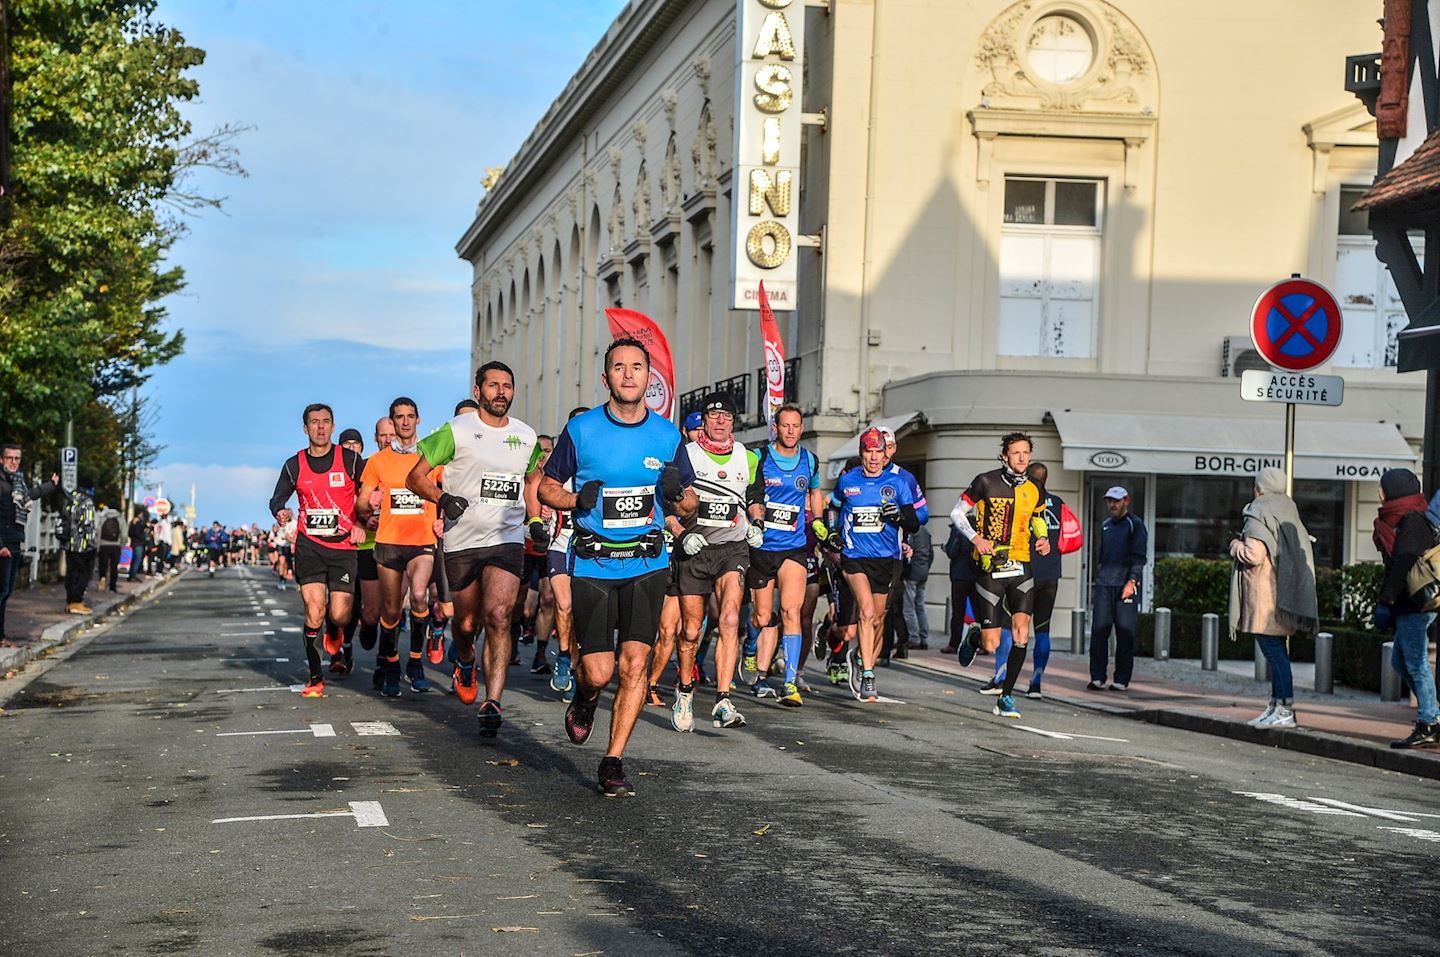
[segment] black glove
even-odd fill
[[[684,495],[684,489],[679,468],[672,463],[666,465],[662,471],[659,484],[663,495],[666,501],[672,503],[678,502]]]
[[[543,549],[547,548],[550,542],[551,536],[542,519],[537,517],[529,521],[529,532],[532,542],[539,548]]]
[[[578,492],[576,498],[576,510],[583,511],[593,510],[598,504],[603,483],[598,480],[592,480],[585,483]]]
[[[442,491],[438,504],[445,517],[452,521],[458,521],[469,506],[468,500]]]
[[[893,502],[887,502],[882,505],[880,513],[883,521],[893,526],[898,526],[901,519],[901,511],[898,505]]]

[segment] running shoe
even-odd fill
[[[478,720],[480,738],[493,738],[497,736],[503,722],[502,708],[499,703],[493,699],[486,699],[479,709]]]
[[[1038,700],[1043,698],[1042,690],[1040,684],[1031,684],[1026,693],[1026,698]]]
[[[524,624],[521,629],[518,639],[519,643],[527,645],[532,644],[535,640],[535,633],[533,627]]]
[[[337,680],[342,679],[347,676],[350,670],[350,666],[343,655],[332,658],[328,670]]]
[[[671,707],[672,713],[671,723],[673,728],[678,732],[692,732],[694,728],[693,709],[694,691],[687,692],[681,691],[677,686],[675,700]]]
[[[549,683],[552,690],[558,692],[566,692],[573,686],[574,680],[571,668],[571,658],[567,655],[559,655],[556,660]]]
[[[981,686],[978,690],[980,694],[990,696],[1000,696],[1003,692],[1001,683],[993,679]]]
[[[1270,701],[1266,709],[1259,715],[1254,718],[1250,719],[1246,722],[1249,726],[1260,726],[1267,723],[1277,708],[1278,702],[1274,701]]]
[[[850,648],[847,654],[847,674],[848,682],[852,695],[859,699],[861,690],[860,686],[863,672],[863,667],[858,648]]]
[[[767,677],[780,677],[784,675],[787,667],[787,664],[782,652],[776,655],[767,672]]]
[[[827,676],[833,687],[848,682],[849,677],[847,665],[836,662],[829,665],[827,669]]]
[[[553,672],[549,663],[543,659],[538,658],[533,660],[530,671],[532,675],[542,676],[549,675]]]
[[[343,648],[343,634],[328,628],[323,631],[322,642],[325,652],[332,657],[340,655]]]
[[[606,797],[611,798],[621,796],[634,796],[635,789],[626,779],[621,759],[617,757],[607,756],[600,761],[598,772],[599,791]]]
[[[862,675],[859,693],[857,696],[860,700],[867,702],[876,702],[878,699],[874,674]]]
[[[754,682],[751,687],[751,691],[753,696],[758,699],[778,697],[776,689],[766,681],[762,679]]]
[[[737,728],[745,726],[745,718],[735,707],[728,697],[719,700],[712,710],[713,725],[717,728]]]
[[[437,630],[432,622],[429,636],[426,641],[426,652],[427,658],[432,665],[440,665],[444,659],[444,623]]]
[[[457,663],[453,675],[453,684],[454,692],[461,703],[467,705],[474,704],[478,697],[478,683],[475,672],[475,661],[468,664]]]
[[[416,658],[410,658],[405,669],[405,679],[414,693],[423,693],[430,690],[430,684],[424,668],[423,660]]]
[[[386,662],[382,670],[382,683],[380,689],[380,695],[384,697],[398,697],[401,692],[401,669],[398,661]]]
[[[1086,690],[1095,691],[1102,691],[1107,689],[1103,681],[1098,681],[1092,680],[1086,684]]]
[[[1016,706],[1013,699],[1010,695],[1001,695],[992,709],[992,713],[998,716],[1017,719],[1021,717],[1021,713]]]
[[[577,745],[584,745],[592,732],[599,695],[588,701],[577,698],[572,700],[565,714],[565,730],[570,741]]]
[[[796,683],[786,683],[784,686],[784,692],[779,699],[780,704],[790,707],[800,707],[804,704],[799,689]]]
[[[753,684],[759,679],[757,658],[755,654],[743,655],[737,671],[737,676],[740,684],[748,686]]]
[[[653,684],[649,686],[646,701],[646,706],[657,707],[664,707],[665,703],[661,695],[659,687]]]
[[[963,667],[968,667],[973,661],[976,655],[977,649],[972,637],[973,633],[968,630],[960,642],[956,653],[959,664]]]
[[[795,683],[799,691],[805,694],[809,694],[812,693],[812,688],[810,687],[803,674],[797,674],[795,681]]]
[[[322,679],[316,679],[312,678],[307,683],[300,693],[302,698],[321,698],[325,696],[324,683]]]
[[[562,702],[568,704],[574,700],[576,692],[577,684],[573,677],[562,696]]]

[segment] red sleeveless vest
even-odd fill
[[[298,505],[297,532],[316,543],[330,548],[352,550],[356,547],[348,539],[354,523],[356,499],[356,487],[344,468],[343,451],[339,446],[332,446],[334,454],[330,471],[322,473],[313,471],[308,463],[307,450],[301,450],[298,456],[298,471],[296,483]]]

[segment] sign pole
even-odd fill
[[[1286,403],[1285,432],[1285,451],[1286,495],[1293,498],[1294,473],[1295,427],[1296,403]]]

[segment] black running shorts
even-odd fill
[[[404,545],[381,543],[377,542],[373,551],[373,561],[378,566],[402,573],[406,571],[410,562],[417,558],[434,554],[435,547],[427,545]]]
[[[713,591],[716,582],[726,574],[734,572],[744,578],[748,569],[750,550],[745,541],[708,544],[700,552],[681,561],[676,564],[676,580],[680,596],[709,596]]]
[[[547,578],[552,578],[558,576],[569,576],[568,559],[568,552],[552,549],[546,552],[546,568],[545,573]]]
[[[357,570],[357,552],[350,548],[331,548],[316,542],[304,536],[299,536],[295,544],[294,572],[297,585],[324,584],[331,592],[352,594],[356,592]]]
[[[522,577],[522,585],[531,590],[538,590],[541,580],[545,575],[547,560],[545,554],[537,555],[525,551],[523,562]]]
[[[508,543],[499,545],[473,548],[445,553],[444,560],[449,589],[452,595],[461,591],[480,579],[485,568],[494,567],[513,574],[517,579],[521,578],[524,570],[524,547],[522,543]]]
[[[888,595],[897,576],[900,572],[901,563],[898,559],[858,558],[844,557],[842,561],[842,570],[846,575],[863,574],[868,580],[872,594],[881,595]]]
[[[751,549],[749,553],[749,566],[746,575],[746,586],[751,589],[761,589],[776,581],[780,567],[788,560],[808,570],[806,547],[801,547],[789,550],[768,551],[759,549]]]
[[[1023,574],[997,578],[983,570],[976,579],[972,600],[974,614],[983,629],[1006,627],[1010,616],[1020,614],[1031,615],[1034,607],[1035,583],[1027,566]]]
[[[359,577],[360,581],[378,581],[378,570],[373,547],[355,550]]]
[[[614,635],[618,629],[618,643],[637,642],[653,647],[658,632],[660,615],[668,573],[664,568],[634,578],[624,579],[600,579],[574,576],[571,580],[575,642],[581,656],[592,653],[612,654],[617,650]]]

